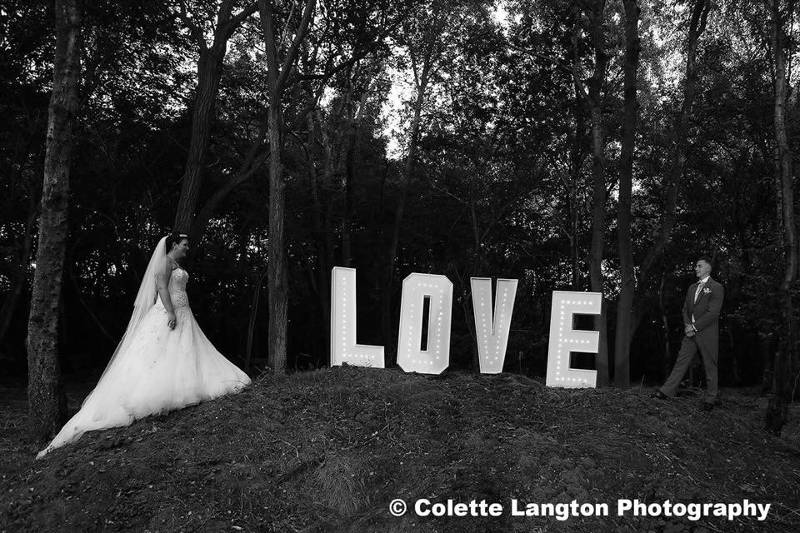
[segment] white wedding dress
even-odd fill
[[[176,317],[175,329],[169,329],[167,312],[158,296],[128,338],[124,338],[95,388],[84,401],[79,412],[72,417],[46,448],[38,454],[38,459],[55,448],[76,441],[84,432],[132,424],[135,419],[176,409],[238,391],[252,382],[246,374],[217,351],[198,325],[189,306],[186,290],[188,272],[176,267],[170,274],[168,289]]]

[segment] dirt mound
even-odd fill
[[[92,530],[403,531],[530,531],[538,527],[548,531],[800,531],[800,453],[791,445],[762,431],[758,399],[729,391],[718,409],[708,413],[698,411],[698,398],[688,395],[669,402],[650,399],[646,390],[565,390],[548,388],[536,381],[513,375],[487,376],[453,372],[435,378],[387,370],[346,367],[288,376],[261,378],[243,393],[134,423],[129,427],[87,434],[76,444],[53,452],[43,461],[33,462],[37,446],[23,441],[14,427],[13,408],[2,413],[6,430],[0,439],[1,464],[0,531]],[[767,519],[704,517],[697,521],[686,518],[616,516],[616,502],[620,498],[656,502],[740,503],[744,500],[772,505]],[[505,511],[498,517],[418,517],[413,510],[414,502],[422,497],[434,502],[502,502]],[[564,521],[552,516],[511,516],[511,499],[525,503],[608,503],[610,516],[573,516]],[[398,497],[409,503],[409,511],[399,518],[389,514],[389,502]]]

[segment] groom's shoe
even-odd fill
[[[665,394],[659,389],[658,389],[651,394],[651,398],[663,399],[666,400],[671,398]]]

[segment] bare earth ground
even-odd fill
[[[265,376],[241,394],[135,422],[132,426],[87,434],[76,444],[53,452],[43,461],[32,461],[38,447],[23,438],[25,391],[5,390],[0,399],[0,531],[115,530],[162,531],[594,531],[800,531],[800,453],[795,426],[784,439],[763,432],[757,397],[726,390],[720,407],[709,413],[698,411],[698,396],[690,394],[668,402],[649,398],[647,389],[564,390],[547,388],[537,381],[511,374],[491,376],[452,372],[433,378],[398,371],[346,367],[281,377]],[[744,500],[773,504],[765,521],[713,517],[692,521],[686,518],[616,516],[617,498],[660,501],[740,503]],[[501,517],[417,517],[413,510],[400,517],[391,516],[387,505],[397,497],[413,504],[417,499],[501,502],[506,509]],[[612,511],[605,517],[513,517],[509,511],[512,497],[523,503],[606,502]],[[81,396],[70,397],[75,409]]]

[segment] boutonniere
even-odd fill
[[[707,294],[711,293],[711,289],[709,288],[705,288],[702,290],[703,294]]]

